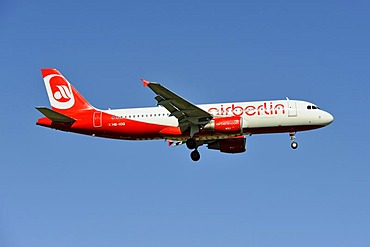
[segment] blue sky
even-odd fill
[[[370,241],[370,166],[369,141],[370,18],[368,1],[136,1],[5,1],[0,2],[0,67],[1,102],[0,142],[1,150],[0,177],[0,246],[12,247],[73,246],[339,246],[367,246]],[[143,77],[161,83],[194,103],[242,101],[291,98],[311,101],[333,114],[336,120],[327,128],[297,134],[299,149],[291,150],[288,134],[254,136],[248,139],[247,154],[229,155],[201,148],[202,160],[195,165],[189,158],[189,151],[185,147],[169,148],[164,141],[135,142],[100,139],[56,131],[36,126],[35,122],[41,115],[33,107],[49,104],[39,68],[54,67],[60,70],[93,105],[100,108],[114,108],[154,106],[153,92],[143,88],[139,79]]]

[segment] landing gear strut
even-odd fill
[[[298,143],[294,140],[296,139],[295,134],[295,132],[291,132],[289,133],[291,142],[291,148],[293,149],[297,149],[298,145]]]
[[[200,157],[200,154],[196,148],[195,150],[191,152],[190,156],[193,161],[199,161]]]

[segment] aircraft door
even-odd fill
[[[96,128],[102,127],[102,112],[94,112],[93,117],[93,126]]]
[[[297,115],[297,105],[295,101],[287,100],[288,104],[288,116],[291,117],[296,117]]]

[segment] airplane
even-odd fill
[[[156,107],[102,110],[94,107],[86,100],[58,70],[45,68],[41,70],[48,97],[51,105],[51,109],[46,107],[36,107],[45,117],[38,119],[35,124],[53,129],[98,137],[126,140],[150,140],[165,139],[171,147],[186,144],[188,149],[192,150],[190,156],[193,161],[197,161],[201,158],[198,148],[203,145],[207,145],[208,149],[218,150],[224,153],[242,153],[246,151],[246,136],[269,133],[289,133],[291,144],[291,148],[295,149],[299,146],[296,140],[296,132],[312,130],[326,126],[333,122],[333,115],[321,109],[314,104],[306,101],[285,99],[286,100],[270,100],[250,102],[219,103],[195,105],[160,84],[141,79],[144,86],[150,89],[156,94],[155,99],[157,103]]]

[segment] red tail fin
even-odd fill
[[[92,109],[93,108],[90,103],[86,100],[84,98],[68,81],[58,70],[54,69],[41,69],[43,78],[49,99],[51,105],[53,110],[64,113],[72,112],[76,111]]]

